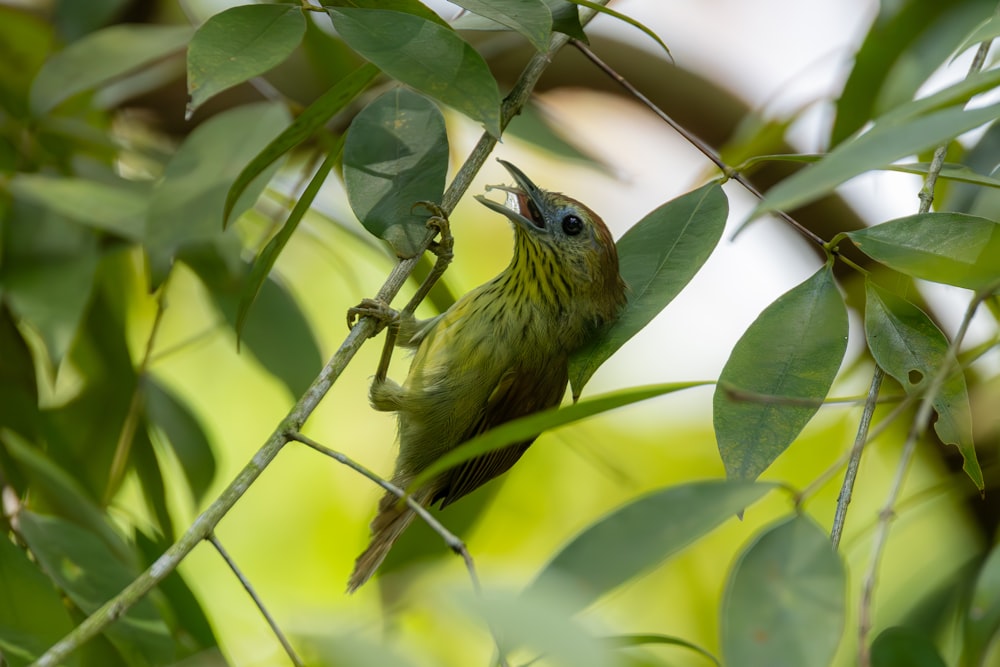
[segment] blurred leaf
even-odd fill
[[[454,3],[470,11],[494,21],[525,36],[537,50],[543,51],[547,48],[552,29],[552,15],[547,5],[541,0],[453,0]]]
[[[91,614],[130,583],[138,573],[118,560],[95,535],[75,525],[58,518],[24,511],[19,514],[21,534],[43,569],[84,613]],[[128,611],[105,629],[104,633],[130,664],[165,664],[174,660],[174,646],[164,623],[150,599],[142,598]]]
[[[994,644],[1000,632],[1000,543],[997,543],[990,551],[979,572],[963,621],[962,665],[983,665],[991,645]]]
[[[365,639],[364,633],[357,633],[350,634],[341,634],[325,633],[321,635],[298,635],[303,648],[301,654],[307,666],[314,667],[371,667],[376,665],[380,667],[416,667],[416,663],[390,649],[386,641],[372,641]]]
[[[465,442],[436,460],[419,474],[412,482],[410,488],[417,488],[441,473],[469,459],[514,443],[532,440],[542,432],[620,407],[677,391],[711,383],[705,382],[685,382],[640,386],[605,394],[561,408],[553,408],[507,422]]]
[[[944,443],[957,446],[964,460],[964,470],[980,490],[984,489],[983,475],[978,462],[972,437],[972,416],[964,375],[950,351],[947,339],[926,314],[914,305],[868,281],[866,288],[865,330],[869,348],[879,366],[900,383],[906,392],[915,396],[923,396],[940,370],[946,366],[956,371],[941,384],[939,392],[933,399],[933,406],[939,417],[934,424],[935,431]]]
[[[648,645],[661,645],[682,647],[690,650],[706,658],[718,667],[721,667],[721,663],[712,653],[697,645],[682,638],[667,635],[651,634],[640,634],[636,635],[623,635],[606,638],[616,646],[625,648]]]
[[[982,42],[992,40],[1000,35],[1000,14],[993,14],[978,24],[968,35],[959,47],[955,49],[953,59],[957,57],[973,46],[977,46]]]
[[[296,202],[288,217],[280,229],[268,242],[253,263],[240,297],[235,323],[235,329],[238,341],[250,310],[279,256],[314,200],[342,151],[342,143],[338,142],[338,146],[331,149]]]
[[[617,11],[609,7],[590,0],[569,0],[573,3],[590,9],[598,13],[607,15],[636,28],[643,32],[659,46],[660,46],[669,60],[673,58],[667,46],[655,32],[642,23],[627,15]]]
[[[504,652],[521,647],[527,647],[545,656],[545,662],[560,667],[606,667],[617,664],[614,653],[609,645],[588,632],[583,624],[572,619],[573,612],[580,605],[573,598],[574,590],[537,591],[529,597],[506,591],[493,591],[474,596],[470,594],[463,595],[465,606],[473,613],[484,618]]]
[[[173,635],[187,650],[186,652],[192,654],[217,647],[217,642],[211,626],[200,604],[186,583],[179,571],[175,569],[157,584],[157,590],[161,592],[166,599],[172,614],[171,618],[166,619]],[[143,563],[147,568],[151,565],[171,546],[170,542],[163,539],[154,539],[138,529],[136,535],[136,543],[143,556]]]
[[[61,36],[68,42],[75,41],[85,35],[106,25],[122,14],[127,9],[129,0],[90,0],[84,4],[73,0],[57,0],[54,3],[52,21]]]
[[[0,435],[7,429],[31,440],[37,433],[39,428],[38,388],[38,379],[35,372],[35,364],[30,349],[18,329],[9,309],[0,306],[0,357],[3,361],[0,365]],[[6,482],[17,487],[17,483],[7,478]],[[0,466],[4,465],[0,458]]]
[[[586,137],[573,136],[562,131],[563,121],[561,115],[550,112],[550,110],[529,101],[511,121],[505,131],[505,136],[521,139],[560,158],[581,162],[605,173],[613,173],[607,162],[588,152]]]
[[[881,632],[875,639],[871,647],[871,667],[946,667],[946,663],[942,659],[926,633],[903,627],[889,627]]]
[[[933,212],[905,217],[846,234],[860,250],[874,259],[902,273],[930,281],[944,283],[975,290],[1000,287],[1000,222],[958,213],[941,213]]]
[[[448,144],[443,116],[436,105],[423,96],[399,87],[380,96],[359,113],[348,130],[344,146],[344,179],[351,207],[367,230],[390,243],[397,255],[404,258],[415,256],[427,232],[428,212],[417,213],[413,206],[419,201],[440,202],[444,191],[448,162]]]
[[[500,137],[500,97],[496,82],[482,57],[449,28],[407,13],[372,9],[344,8],[327,8],[338,34],[355,50],[390,76],[452,107],[473,119],[482,122],[489,133],[495,137]]]
[[[227,194],[224,211],[224,223],[228,223],[232,217],[232,210],[246,188],[272,164],[302,142],[311,137],[332,117],[360,95],[372,83],[380,71],[372,65],[367,63],[345,76],[334,86],[328,90],[311,104],[284,130],[261,151],[239,174]]]
[[[141,240],[143,234],[148,194],[124,181],[117,185],[81,178],[62,178],[37,174],[20,173],[9,181],[10,190],[13,195],[47,208],[70,219],[130,240]]]
[[[569,585],[577,596],[577,609],[581,609],[612,589],[648,571],[755,502],[772,488],[771,484],[728,480],[704,480],[667,488],[644,495],[598,520],[576,536],[549,562],[527,590],[529,595],[561,581]]]
[[[40,16],[9,5],[0,5],[0,105],[8,115],[20,119],[27,119],[30,115],[28,101],[31,85],[38,72],[50,54],[53,38],[51,25]]]
[[[17,318],[28,325],[39,334],[44,342],[52,367],[58,368],[78,332],[87,304],[90,299],[99,259],[95,248],[86,246],[79,249],[79,255],[74,258],[18,264],[5,270],[3,276],[4,298]]]
[[[939,178],[948,179],[954,181],[993,188],[1000,188],[1000,179],[983,175],[961,164],[945,163],[939,173]],[[921,162],[917,163],[896,164],[889,166],[888,170],[921,175],[927,175],[931,163]]]
[[[216,471],[216,463],[214,453],[202,426],[186,404],[154,378],[147,376],[143,381],[143,394],[145,402],[145,413],[149,426],[155,427],[157,432],[162,434],[166,444],[175,454],[184,472],[193,499],[196,505],[200,503],[214,478]]]
[[[25,553],[4,536],[0,540],[0,600],[4,601],[0,606],[0,652],[7,667],[22,667],[34,661],[50,646],[72,630],[73,624],[59,595],[51,583],[27,557]],[[72,655],[66,659],[66,665],[80,665],[78,656]]]
[[[574,398],[579,397],[585,384],[601,364],[644,327],[672,301],[694,276],[710,255],[721,237],[728,214],[728,201],[719,182],[714,182],[664,204],[650,213],[628,231],[617,243],[622,277],[628,286],[628,302],[617,320],[597,338],[573,354],[570,361],[570,377]]]
[[[151,515],[150,522],[171,541],[176,538],[172,518],[168,509],[166,489],[160,463],[154,450],[146,424],[140,424],[135,429],[134,437],[129,452],[129,463],[134,470],[139,480],[142,494]]]
[[[720,643],[726,667],[773,667],[777,665],[793,665],[797,667],[827,667],[834,656],[845,625],[846,591],[846,573],[841,561],[823,530],[809,516],[797,515],[783,521],[761,533],[741,555],[730,573],[723,597],[720,633]]]
[[[305,32],[306,22],[301,7],[285,4],[253,4],[232,7],[209,18],[195,33],[191,40],[187,54],[188,89],[190,100],[186,114],[189,118],[196,109],[216,94],[266,72],[285,61],[300,43]]]
[[[96,534],[119,560],[128,559],[130,554],[128,545],[111,524],[107,516],[81,487],[78,481],[65,470],[54,463],[51,458],[34,446],[10,431],[0,433],[0,440],[9,454],[23,469],[34,497],[31,507],[36,507],[40,500],[50,509],[86,528],[91,534]]]
[[[876,122],[885,125],[902,122],[926,115],[931,112],[949,108],[963,106],[976,95],[996,88],[1000,81],[1000,70],[988,70],[969,74],[961,80],[930,95],[896,106],[878,118]]]
[[[31,109],[36,114],[45,114],[65,100],[79,93],[108,83],[150,65],[163,58],[184,48],[193,33],[189,26],[171,26],[144,24],[119,24],[97,31],[73,43],[47,60],[35,80],[31,92]]]
[[[152,192],[146,235],[146,246],[150,259],[153,288],[160,284],[178,250],[191,243],[213,239],[221,234],[226,193],[242,170],[288,123],[288,113],[283,104],[260,103],[246,105],[218,114],[199,126],[188,136],[168,163],[163,176]],[[261,172],[245,190],[233,207],[234,215],[238,215],[252,206],[280,165],[273,164]]]
[[[996,177],[1000,176],[1000,122],[994,122],[964,153],[960,159],[963,166],[978,174],[988,173]],[[947,199],[937,206],[936,210],[977,214],[975,206],[991,196],[1000,202],[1000,193],[994,190],[986,190],[974,184],[957,183],[950,188]],[[989,211],[1000,210],[1000,203],[981,209],[980,215],[986,216]]]
[[[827,266],[779,298],[762,312],[738,341],[721,373],[714,397],[713,420],[720,453],[729,478],[755,479],[791,444],[821,406],[835,378],[845,353],[848,334],[847,311],[833,280],[831,268]]]
[[[948,108],[897,122],[885,123],[876,122],[872,128],[863,134],[839,145],[819,162],[805,167],[766,192],[765,199],[751,213],[750,220],[771,211],[789,211],[829,194],[834,188],[853,177],[874,169],[885,168],[896,160],[936,146],[965,132],[996,119],[1000,113],[1000,104],[974,109]]]

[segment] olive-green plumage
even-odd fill
[[[517,183],[517,187],[497,187],[507,192],[507,206],[477,196],[484,205],[507,216],[515,225],[515,251],[510,265],[494,279],[465,295],[442,315],[422,323],[401,322],[400,344],[418,347],[403,386],[388,380],[372,384],[371,398],[374,408],[398,413],[400,449],[392,482],[405,489],[419,472],[459,444],[501,423],[558,405],[566,391],[569,356],[616,317],[625,301],[625,286],[619,274],[617,253],[612,237],[601,219],[583,204],[562,194],[540,190],[514,165],[501,161]],[[477,457],[445,473],[412,495],[421,504],[446,506],[509,469],[531,444],[529,440]],[[370,578],[414,514],[389,492],[382,499],[372,525],[372,543],[357,560],[348,588],[352,592]]]

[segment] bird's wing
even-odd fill
[[[461,440],[463,442],[508,421],[557,405],[562,399],[567,383],[567,369],[564,361],[544,368],[509,370],[503,375],[487,401],[486,407]],[[442,508],[464,496],[511,468],[535,439],[533,438],[475,457],[447,472],[432,503],[440,499]]]

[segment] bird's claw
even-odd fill
[[[384,302],[379,300],[366,298],[359,304],[347,310],[347,324],[351,330],[361,318],[368,317],[372,318],[376,322],[376,327],[371,336],[373,336],[377,334],[388,325],[399,319],[399,313]]]
[[[438,234],[440,240],[429,243],[427,249],[446,262],[450,262],[453,257],[454,240],[450,230],[450,224],[447,212],[437,203],[430,201],[417,201],[413,208],[423,207],[430,212],[431,216],[426,223],[427,228],[435,230]]]

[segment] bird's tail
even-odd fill
[[[371,524],[371,539],[368,547],[356,560],[354,570],[349,580],[347,590],[350,594],[370,579],[385,558],[394,543],[415,517],[414,512],[394,494],[386,493],[380,501],[378,511]],[[431,498],[428,490],[422,490],[412,495],[413,500],[423,505]]]

